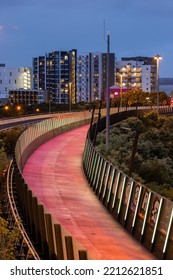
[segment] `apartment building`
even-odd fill
[[[115,74],[116,84],[121,87],[121,86],[125,86],[129,89],[138,88],[145,92],[153,92],[157,91],[157,62],[155,58],[153,57],[125,57],[120,60],[115,62]]]
[[[9,93],[9,102],[12,104],[22,104],[30,106],[31,105],[36,104],[34,105],[39,104],[47,101],[45,92],[41,90],[28,90],[21,89],[17,90],[10,90]]]
[[[9,97],[9,92],[10,90],[21,89],[31,89],[32,87],[31,68],[27,67],[9,68],[4,64],[0,64],[0,99],[1,103],[5,103],[3,101],[4,99],[6,103],[7,102]]]
[[[77,59],[77,102],[91,102],[91,101],[104,99],[104,93],[105,89],[107,86],[107,53],[95,52],[91,52],[93,53],[84,53],[78,54]],[[114,76],[115,58],[115,54],[110,52],[109,57],[109,86],[114,85]]]
[[[50,101],[60,104],[62,103],[66,104],[70,102],[72,103],[76,103],[76,84],[77,66],[76,62],[77,62],[77,50],[71,50],[69,51],[55,51],[48,53],[43,56],[33,58],[33,88],[36,90],[46,90]]]
[[[91,98],[90,95],[90,72],[89,67],[90,69],[89,62],[89,53],[82,53],[77,56],[77,103],[82,102],[89,102]]]
[[[76,49],[68,51],[54,51],[38,57],[33,58],[33,90],[44,90],[47,92],[48,100],[59,104],[63,103],[90,102],[96,100],[104,100],[104,94],[107,87],[107,72],[109,75],[109,87],[116,85],[123,88],[129,89],[138,88],[146,92],[153,92],[157,90],[157,61],[152,57],[124,57],[120,60],[116,60],[115,53],[109,53],[109,70],[107,71],[107,53],[97,52],[77,53]]]

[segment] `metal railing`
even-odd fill
[[[20,208],[25,222],[33,235],[33,239],[39,249],[39,254],[41,251],[41,259],[92,259],[92,257],[61,225],[52,216],[32,192],[30,188],[26,183],[22,175],[22,171],[26,161],[33,152],[35,150],[42,144],[52,138],[62,133],[83,125],[90,124],[91,112],[87,111],[86,112],[74,113],[58,116],[33,125],[23,132],[16,143],[15,152],[15,164],[14,175]]]
[[[95,134],[96,122],[90,131],[87,138],[83,157],[84,167],[89,183],[99,198],[117,220],[146,247],[154,253],[159,258],[172,259],[172,245],[173,236],[172,222],[173,216],[172,203],[156,194],[152,192],[147,188],[136,182],[123,173],[103,158],[94,147],[92,143],[92,138]],[[15,150],[15,165],[14,174],[20,206],[26,222],[29,226],[39,244],[43,258],[50,259],[73,259],[75,249],[80,259],[90,259],[89,255],[75,240],[76,248],[73,248],[73,239],[52,217],[32,193],[32,192],[22,176],[22,171],[25,164],[30,155],[42,144],[52,138],[62,133],[79,126],[90,123],[91,116],[91,112],[87,111],[86,112],[67,114],[69,115],[60,115],[33,125],[22,134],[17,142]],[[116,118],[118,122],[119,120],[133,114],[129,107],[124,114],[122,111],[111,118],[111,124],[113,124]],[[104,128],[104,119],[101,119],[98,129],[99,132]],[[151,228],[147,226],[152,219],[154,219],[154,223]],[[151,218],[151,211],[156,211],[157,213]],[[157,211],[153,209],[155,202],[158,207]],[[102,117],[106,115],[106,110],[102,110]],[[114,108],[111,112],[118,112],[118,108]],[[135,109],[134,112],[138,113],[144,111]],[[136,204],[131,203],[136,197]],[[164,214],[169,219],[163,220]],[[134,195],[138,191],[139,197]],[[160,243],[160,249],[156,246]],[[143,211],[140,210],[143,204]],[[169,208],[169,211],[164,210]]]
[[[131,234],[139,241],[159,259],[173,259],[173,202],[150,190],[150,189],[134,180],[129,176],[123,173],[118,167],[114,166],[100,154],[93,143],[94,141],[95,123],[88,133],[83,156],[83,165],[86,176],[91,187],[99,199],[116,220]],[[140,111],[133,110],[135,111],[122,112],[111,116],[111,124],[118,122],[132,115],[136,116]],[[104,130],[106,123],[105,119],[101,119],[99,130],[100,131]]]
[[[8,199],[7,206],[7,213],[8,217],[9,225],[12,229],[16,225],[19,230],[21,238],[19,253],[19,257],[22,259],[32,259],[39,260],[40,258],[31,241],[24,227],[20,216],[18,212],[18,211],[14,197],[13,190],[14,186],[13,185],[13,179],[14,173],[13,160],[11,160],[9,166],[7,174],[7,179],[6,190]]]

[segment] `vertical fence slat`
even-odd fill
[[[55,233],[55,238],[57,250],[57,256],[59,260],[63,260],[64,259],[63,248],[62,240],[61,229],[61,225],[57,224],[54,225]]]
[[[72,237],[70,236],[65,236],[65,240],[67,255],[67,259],[70,260],[74,260],[74,255],[73,246]]]

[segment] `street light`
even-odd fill
[[[110,84],[109,72],[109,68],[110,64],[109,63],[110,47],[110,35],[108,32],[107,37],[107,67],[106,82],[107,86],[106,103],[106,150],[108,150],[110,141],[110,94],[109,90]]]
[[[20,111],[21,110],[21,106],[19,105],[16,107],[17,111]]]
[[[122,82],[123,74],[120,73],[119,75],[120,77],[120,109],[122,106]]]
[[[7,105],[4,107],[5,111],[8,111],[9,110],[9,106]]]
[[[4,110],[6,113],[7,114],[9,115],[10,109],[8,105],[5,105]]]
[[[156,60],[157,64],[156,74],[157,86],[157,111],[159,114],[159,61],[163,59],[162,58],[161,56],[157,54],[154,58]]]
[[[68,95],[69,103],[69,110],[71,113],[72,101],[72,82],[69,82],[68,85],[68,91],[69,97]]]

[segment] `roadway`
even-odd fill
[[[24,117],[12,118],[0,119],[0,130],[7,130],[12,128],[16,126],[25,126],[30,124],[30,125],[36,122],[39,122],[52,117],[52,114],[49,115],[47,114],[43,115],[41,115],[29,116]]]
[[[93,259],[100,260],[153,260],[156,258],[137,241],[117,222],[112,217],[91,190],[85,177],[82,166],[82,154],[86,137],[88,126],[83,126],[60,135],[47,142],[34,152],[28,160],[23,171],[23,176],[33,192],[45,206],[55,219],[89,252]]]

